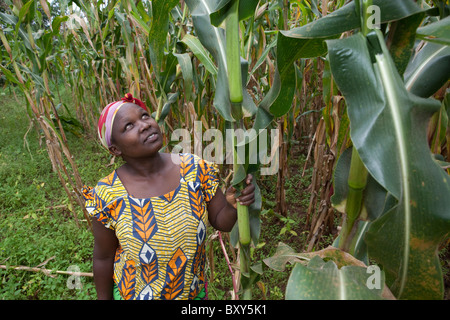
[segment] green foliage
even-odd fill
[[[301,57],[327,54],[333,77],[347,104],[353,147],[352,159],[345,168],[346,178],[342,179],[342,167],[336,167],[334,184],[337,192],[333,198],[333,205],[344,214],[342,230],[339,236],[339,249],[356,254],[363,242],[367,245],[364,252],[385,268],[387,285],[398,299],[439,299],[443,297],[443,285],[441,267],[436,251],[441,242],[448,238],[450,227],[450,218],[448,214],[450,187],[448,176],[433,160],[427,138],[427,126],[431,117],[437,112],[442,112],[441,103],[435,99],[429,98],[448,81],[447,58],[447,41],[449,20],[441,15],[441,19],[432,23],[423,20],[425,13],[433,15],[432,11],[422,8],[412,1],[373,1],[381,13],[379,21],[382,25],[380,30],[369,31],[367,10],[373,2],[355,0],[331,14],[304,26],[281,33],[278,39],[278,68],[285,93],[294,86],[287,80],[293,62]],[[427,52],[417,62],[412,51],[416,38],[440,44],[433,53]],[[310,274],[297,267],[295,289],[298,298],[305,298],[298,289],[303,286],[308,286]],[[287,113],[286,105],[279,106],[275,103],[270,110],[277,115]],[[408,70],[407,80],[411,85],[406,89],[402,75],[404,70]],[[349,31],[349,35],[333,40],[345,31]],[[411,59],[416,67],[408,68],[407,64]],[[431,63],[433,68],[426,68],[424,63]],[[424,90],[419,83],[428,83]]]
[[[387,53],[387,49],[382,46],[384,54],[385,64],[379,61],[381,77],[376,80],[377,84],[369,84],[366,88],[363,98],[355,92],[349,92],[348,77],[343,81],[343,72],[336,72],[336,81],[348,99],[350,120],[361,125],[352,127],[354,142],[366,166],[376,180],[391,194],[398,199],[398,204],[386,211],[384,215],[372,222],[366,237],[370,255],[382,263],[386,270],[391,289],[399,297],[420,297],[437,298],[442,297],[443,289],[438,283],[443,280],[435,250],[448,234],[450,217],[441,214],[449,207],[448,196],[450,189],[448,177],[432,159],[426,138],[426,125],[433,113],[439,110],[440,105],[438,101],[421,99],[408,94]],[[366,113],[367,117],[362,117],[361,111],[354,107],[373,95],[387,99],[378,109],[375,98],[371,99],[371,111],[379,110],[381,120],[369,130],[363,128],[369,126],[362,124],[369,120],[372,124],[374,116]],[[353,70],[348,61],[358,61],[358,76],[373,75],[371,58],[367,51],[366,61],[371,67],[366,69],[362,60],[353,56],[346,62],[340,57],[341,66]],[[330,56],[334,57],[335,53],[345,47],[364,56],[363,50],[357,49],[352,45],[342,42],[342,46],[335,47],[330,44]],[[396,139],[391,142],[379,135],[388,127],[395,128]],[[384,140],[383,152],[376,154],[373,146],[375,141]],[[425,272],[431,277],[427,282],[434,284],[428,287],[417,278],[423,278]],[[430,243],[428,248],[415,247],[415,241]],[[436,201],[429,202],[429,197],[424,196],[424,185],[433,197]],[[355,83],[363,81],[352,72]],[[384,94],[377,89],[381,82],[384,87]],[[381,52],[377,57],[377,61],[383,59]],[[426,229],[421,221],[427,220]],[[393,251],[384,249],[388,244]],[[354,98],[358,97],[362,99],[355,103]],[[388,252],[395,252],[400,255],[392,255]],[[356,40],[357,35],[347,41]],[[368,138],[361,141],[363,134]],[[379,163],[384,163],[381,169]]]

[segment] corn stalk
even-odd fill
[[[348,178],[348,191],[344,217],[338,247],[346,252],[355,250],[350,248],[351,237],[350,237],[356,222],[361,214],[363,194],[366,186],[368,173],[355,147],[353,149],[350,166],[350,170]],[[369,33],[368,24],[368,9],[372,4],[372,0],[357,0],[355,3],[356,10],[361,18],[361,32],[365,37]]]
[[[227,68],[228,80],[232,115],[235,120],[234,130],[243,129],[243,116],[242,105],[243,99],[240,54],[239,25],[239,0],[235,0],[231,5],[226,20],[226,40]],[[240,260],[241,282],[243,286],[243,300],[251,300],[251,283],[248,281],[242,281],[242,277],[249,277],[250,269],[250,244],[251,240],[250,231],[248,207],[237,203],[237,220],[239,233],[240,253]],[[233,170],[235,174],[243,170],[238,158],[237,144],[239,144],[235,135],[233,150]],[[242,182],[239,187],[243,187]]]
[[[258,1],[194,1],[186,1],[192,15],[196,34],[201,43],[212,55],[218,65],[216,90],[214,100],[214,106],[228,126],[236,131],[245,130],[244,123],[244,118],[255,114],[256,108],[246,89],[245,83],[246,75],[242,70],[246,70],[247,64],[241,57],[241,44],[239,28],[240,20],[253,16]],[[253,284],[257,281],[257,276],[251,267],[250,254],[250,242],[257,243],[259,226],[259,210],[237,204],[238,217],[232,236],[238,233],[239,253],[240,260],[239,268],[243,299],[251,299],[252,295],[251,289]],[[239,141],[237,134],[233,138],[233,179],[231,183],[239,192],[244,186],[249,164],[249,158],[247,145],[249,141]],[[238,150],[246,149],[244,159]],[[221,29],[221,25],[225,25],[225,29]]]

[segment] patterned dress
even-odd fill
[[[108,228],[114,230],[119,241],[119,246],[115,254],[114,269],[114,281],[123,299],[194,299],[204,286],[205,246],[207,215],[206,206],[214,195],[219,184],[217,168],[211,163],[191,154],[180,154],[180,185],[174,190],[161,196],[140,199],[128,194],[115,171],[97,183],[95,188],[84,188],[85,204],[89,214],[97,219]]]

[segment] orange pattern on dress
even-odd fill
[[[179,295],[180,295],[184,288],[184,277],[187,259],[183,251],[179,247],[167,265],[166,278],[166,285],[162,292],[162,298],[167,300],[171,300],[175,299]]]

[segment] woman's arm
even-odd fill
[[[248,175],[246,180],[247,186],[242,191],[240,196],[236,199],[235,194],[236,190],[232,187],[227,189],[226,196],[218,187],[216,193],[209,203],[208,206],[208,215],[209,221],[214,228],[220,231],[230,232],[234,225],[237,218],[236,201],[243,205],[247,206],[254,202],[254,192],[255,188],[252,183],[253,175]]]
[[[94,282],[96,287],[97,295],[99,300],[113,300],[113,268],[115,253],[119,243],[113,230],[105,228],[104,225],[95,219],[92,219],[93,232],[94,236],[93,269],[94,277]]]

